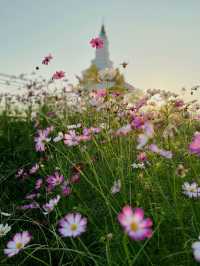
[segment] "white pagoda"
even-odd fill
[[[109,54],[109,43],[104,25],[102,25],[101,28],[99,36],[103,41],[104,44],[103,47],[104,48],[96,49],[95,53],[95,57],[91,62],[91,66],[87,69],[82,72],[82,78],[77,77],[79,80],[80,86],[85,89],[93,89],[110,88],[108,89],[117,88],[122,88],[126,90],[131,91],[136,88],[131,85],[125,82],[123,74],[121,74],[118,68],[114,68],[113,63],[110,59]],[[110,74],[111,78],[104,80],[100,79],[101,75],[105,73],[103,72]]]
[[[96,65],[99,71],[100,70],[107,68],[113,68],[113,62],[110,60],[109,55],[109,44],[104,25],[102,25],[101,30],[99,36],[103,41],[104,44],[103,48],[99,49],[96,49],[95,58],[91,61],[92,65]]]

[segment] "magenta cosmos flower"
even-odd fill
[[[64,237],[76,237],[80,235],[84,232],[86,231],[87,221],[88,220],[79,213],[68,213],[64,218],[60,220],[59,225],[60,226],[59,230],[60,234]]]
[[[51,54],[47,55],[49,56],[45,56],[42,62],[42,64],[46,65],[50,64],[49,63],[53,58]]]
[[[152,235],[152,228],[151,230],[152,224],[152,220],[149,218],[144,219],[144,213],[143,209],[139,208],[135,208],[134,211],[130,206],[126,205],[128,206],[123,207],[122,211],[119,213],[118,218],[119,223],[121,224],[127,234],[134,240],[143,240],[146,238],[150,238]]]
[[[94,48],[98,49],[103,48],[104,43],[102,39],[98,37],[94,38],[93,37],[91,41],[90,42],[91,46]]]
[[[17,254],[23,249],[24,249],[25,245],[27,245],[30,241],[32,237],[31,236],[28,231],[23,231],[25,232],[15,234],[15,235],[12,240],[11,240],[7,243],[7,247],[8,248],[4,249],[4,253],[9,257],[11,257]]]
[[[196,132],[194,135],[193,139],[189,146],[189,149],[190,153],[199,155],[200,157],[200,132]]]
[[[63,79],[61,78],[65,77],[65,72],[63,71],[57,71],[53,74],[52,79]]]

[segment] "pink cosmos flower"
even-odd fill
[[[23,175],[24,171],[24,168],[23,170],[22,168],[18,170],[16,176],[17,177],[21,177]]]
[[[63,79],[61,78],[65,77],[65,72],[61,70],[62,71],[57,71],[53,74],[52,79]]]
[[[29,232],[25,231],[24,232],[15,234],[15,235],[12,240],[11,240],[7,243],[7,247],[8,248],[4,249],[4,253],[9,257],[11,257],[17,254],[23,249],[24,249],[25,245],[26,245],[30,242],[32,237]]]
[[[99,127],[92,127],[89,129],[91,133],[96,134],[100,133],[102,129]]]
[[[69,146],[75,146],[79,144],[79,137],[77,136],[75,131],[73,130],[71,130],[67,133],[69,134],[64,134],[64,143]]]
[[[91,140],[92,136],[91,138],[91,135],[80,135],[79,137],[78,135],[78,140],[79,142],[83,141],[83,142]]]
[[[125,136],[130,132],[132,131],[132,128],[130,124],[128,124],[118,129],[115,134],[117,136]]]
[[[110,190],[112,195],[114,195],[119,192],[120,192],[121,188],[121,180],[119,179],[117,180],[115,180],[112,187],[111,186],[111,190]]]
[[[31,194],[27,194],[25,197],[25,199],[33,199],[37,197],[37,198],[41,195],[38,193],[29,193]]]
[[[38,130],[38,135],[39,136],[35,137],[34,142],[35,140],[35,147],[36,151],[37,151],[41,152],[46,150],[45,144],[50,141],[50,138],[48,138],[48,134],[50,133],[50,128],[48,128],[44,130]]]
[[[149,149],[153,152],[158,154],[168,159],[171,159],[172,157],[173,156],[171,151],[167,151],[159,148],[156,144],[151,144],[150,146],[149,144]]]
[[[56,186],[61,184],[64,180],[64,176],[59,174],[60,173],[56,172],[54,174],[47,177],[47,182],[50,187],[53,188]]]
[[[18,209],[24,210],[31,209],[38,209],[40,207],[38,203],[37,202],[33,202],[33,203],[23,205],[18,207]]]
[[[76,237],[80,235],[84,232],[86,231],[87,221],[88,220],[79,213],[68,213],[64,218],[60,220],[59,225],[60,226],[59,230],[60,234],[64,237]]]
[[[72,192],[72,189],[67,185],[63,185],[62,188],[62,195],[65,197],[69,196]]]
[[[174,107],[180,108],[178,107],[183,107],[185,103],[184,102],[183,100],[179,99],[177,99],[174,104],[176,106]]]
[[[143,162],[147,161],[147,156],[145,152],[142,152],[138,154],[137,159],[138,161]]]
[[[139,134],[138,137],[137,142],[138,140],[138,144],[136,148],[140,150],[141,149],[146,145],[149,139],[147,135],[143,134]]]
[[[104,43],[102,39],[98,37],[94,38],[92,38],[90,42],[91,46],[94,48],[98,49],[103,48]]]
[[[144,131],[144,133],[138,135],[138,142],[137,149],[142,149],[154,135],[154,131],[153,124],[147,121],[147,123],[146,121],[142,127]]]
[[[107,90],[105,89],[98,89],[96,93],[96,97],[105,97],[107,94]]]
[[[144,129],[144,133],[148,138],[152,138],[154,135],[154,129],[153,124],[149,122],[145,122],[143,127]]]
[[[142,127],[144,124],[144,118],[141,116],[135,116],[133,119],[132,123],[130,124],[137,129]]]
[[[47,214],[51,212],[55,207],[55,205],[56,207],[60,199],[60,195],[58,195],[54,198],[53,198],[47,203],[43,205],[43,209],[44,209],[46,213],[44,214]]]
[[[128,206],[123,207],[122,211],[119,213],[118,218],[119,223],[121,224],[127,234],[134,240],[143,240],[146,238],[151,238],[152,234],[152,228],[151,230],[152,224],[153,224],[151,219],[149,218],[144,219],[144,213],[143,209],[139,208],[135,208],[134,211],[130,206],[126,205]]]
[[[40,189],[43,183],[43,181],[40,177],[36,182],[35,184],[35,188],[36,190]]]
[[[189,150],[191,154],[196,154],[200,156],[200,132],[196,132],[194,135],[193,139],[192,140],[192,141],[189,146]]]
[[[36,173],[39,168],[39,164],[36,163],[33,167],[32,165],[32,167],[29,171],[30,174],[32,174]]]
[[[74,174],[70,177],[69,182],[70,184],[79,183],[80,179],[80,173],[78,172]]]
[[[48,65],[49,63],[53,58],[51,54],[47,55],[49,56],[45,56],[42,62],[42,64]]]

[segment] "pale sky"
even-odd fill
[[[151,88],[168,89],[174,91],[184,86],[189,87],[200,84],[200,0],[119,0],[41,0],[0,0],[0,73],[15,74],[32,72],[37,65],[41,65],[42,58],[50,52],[54,55],[54,59],[49,67],[41,66],[39,73],[50,76],[56,70],[64,70],[70,82],[75,82],[74,74],[80,75],[81,71],[87,68],[94,56],[94,51],[89,44],[90,39],[98,35],[104,17],[106,29],[110,44],[110,56],[116,67],[124,60],[130,62],[125,73],[126,80],[136,87],[144,89]]]

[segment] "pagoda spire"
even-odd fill
[[[104,43],[103,48],[97,49],[96,50],[95,57],[92,61],[92,64],[97,66],[95,67],[99,68],[97,69],[99,70],[107,68],[112,68],[113,66],[113,62],[110,60],[109,55],[109,43],[106,32],[104,24],[102,24],[99,36],[103,41]]]

